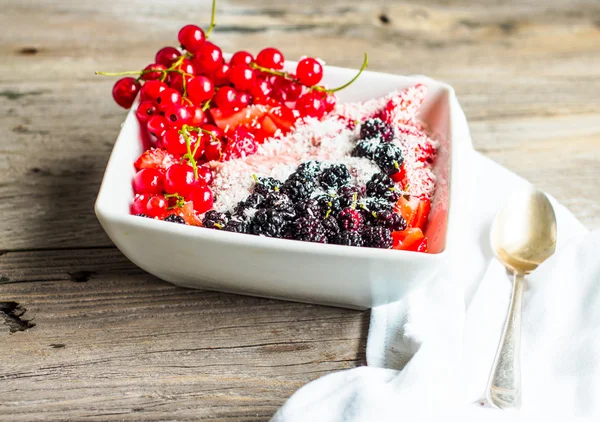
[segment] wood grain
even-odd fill
[[[168,285],[132,266],[112,245],[93,216],[93,205],[107,160],[125,114],[109,98],[114,79],[93,76],[95,70],[136,70],[148,64],[159,47],[175,43],[177,29],[186,22],[208,22],[210,1],[187,0],[27,1],[0,0],[0,129],[0,304],[0,317],[33,322],[35,327],[9,334],[12,325],[0,325],[0,420],[158,420],[265,421],[297,387],[326,373],[363,363],[368,313],[183,289]],[[372,70],[406,74],[422,73],[452,83],[466,112],[477,149],[551,193],[572,210],[589,228],[600,228],[600,190],[596,187],[600,172],[600,3],[588,0],[518,0],[329,1],[219,0],[218,25],[213,39],[227,51],[246,49],[255,53],[268,44],[277,46],[291,59],[313,54],[339,66],[358,67],[363,51],[368,51]]]

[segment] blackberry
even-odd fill
[[[371,119],[367,119],[362,125],[360,131],[360,139],[371,139],[380,138],[384,142],[391,142],[394,137],[394,132],[393,127],[385,122],[378,118]]]
[[[278,238],[281,237],[284,227],[284,217],[278,212],[271,209],[259,209],[256,213],[252,221],[250,230],[252,234]]]
[[[315,199],[310,198],[297,203],[295,207],[296,214],[298,218],[304,217],[315,218],[320,218],[325,216],[321,214],[321,208],[319,202]]]
[[[348,169],[345,165],[341,164],[334,164],[322,171],[319,177],[319,181],[322,187],[326,190],[332,189],[336,191],[344,185],[348,184],[351,179],[350,173]]]
[[[174,214],[171,214],[165,218],[164,221],[181,224],[185,224],[185,222],[184,218],[178,215]]]
[[[207,228],[216,229],[222,229],[227,223],[231,217],[229,213],[225,213],[212,210],[205,214],[202,222],[202,226]]]
[[[340,213],[338,217],[338,222],[341,230],[348,231],[358,231],[363,224],[363,218],[362,214],[358,210],[351,208],[344,208]]]
[[[382,198],[378,198],[368,197],[359,204],[360,209],[364,212],[364,215],[368,220],[374,211],[376,213],[384,211],[392,211],[395,202],[390,202],[386,199]]]
[[[284,193],[295,203],[299,202],[303,200],[308,199],[315,190],[317,186],[314,180],[310,179],[303,179],[298,176],[293,175],[282,185],[281,189],[282,193]]]
[[[316,198],[319,205],[320,210],[323,217],[327,217],[330,215],[336,215],[340,212],[342,208],[340,198],[336,195],[323,194]]]
[[[340,200],[340,204],[342,208],[345,208],[353,206],[361,200],[362,194],[360,187],[349,185],[341,187],[338,193]]]
[[[297,240],[320,243],[327,243],[328,240],[325,229],[322,224],[320,219],[303,217],[294,222],[293,227],[293,238]]]
[[[250,225],[247,221],[241,218],[233,216],[235,217],[231,218],[223,228],[224,231],[232,232],[237,233],[248,233]]]
[[[389,202],[395,202],[399,199],[400,195],[393,181],[390,177],[383,173],[375,173],[372,177],[368,183],[367,181],[366,187],[368,195],[373,197],[383,199]]]
[[[280,192],[271,192],[265,197],[265,201],[261,205],[262,208],[269,208],[281,213],[284,218],[290,220],[296,218],[296,212],[294,204],[288,196]]]
[[[278,180],[274,178],[270,177],[258,177],[254,187],[253,192],[265,196],[271,192],[278,191],[282,183]]]
[[[330,242],[333,241],[340,231],[340,228],[337,221],[335,217],[331,216],[322,221],[322,225],[325,231],[325,234]]]
[[[380,144],[380,140],[378,138],[372,139],[362,140],[357,143],[351,154],[352,156],[357,157],[362,157],[374,160],[377,149]]]
[[[407,226],[405,219],[401,215],[396,212],[392,210],[383,210],[385,211],[375,212],[371,217],[371,221],[374,226],[378,226],[385,227],[393,231],[405,230]]]
[[[340,245],[353,246],[363,246],[363,240],[360,232],[354,231],[341,231],[335,238],[333,243]]]
[[[392,143],[381,143],[377,148],[374,156],[374,160],[383,172],[389,175],[394,174],[399,171],[400,167],[403,163],[404,159],[403,160],[402,150],[396,145]]]
[[[147,218],[152,218],[146,214],[142,213],[137,213],[139,214],[135,214],[135,216]]]
[[[312,180],[317,179],[321,172],[322,166],[320,162],[316,161],[306,161],[298,166],[297,170],[292,174],[297,178],[307,180]]]
[[[365,226],[361,231],[362,238],[364,246],[369,247],[387,249],[391,248],[393,241],[390,229],[384,227],[378,226]]]
[[[235,208],[235,215],[246,215],[247,210],[259,208],[265,200],[264,196],[258,193],[254,193],[250,195],[244,200],[239,202]]]

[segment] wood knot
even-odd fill
[[[26,311],[19,303],[12,301],[7,302],[0,302],[0,317],[4,317],[4,324],[8,326],[11,334],[20,331],[24,331],[35,326],[35,323],[33,323],[29,320],[22,318]]]

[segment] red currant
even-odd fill
[[[237,96],[236,101],[236,106],[241,109],[247,107],[250,103],[252,98],[248,93],[244,92],[242,92]]]
[[[180,129],[184,124],[188,124],[192,116],[189,109],[185,105],[179,104],[174,104],[165,110],[165,116],[169,123],[169,126],[174,129]]]
[[[222,50],[217,46],[211,42],[206,42],[194,59],[194,62],[196,66],[198,71],[205,75],[210,75],[214,73],[223,63],[223,57]]]
[[[176,193],[182,196],[187,196],[195,182],[193,169],[190,165],[184,164],[172,164],[167,170],[165,174],[164,185],[164,190],[169,193],[174,194]]]
[[[160,110],[162,111],[166,111],[166,109],[172,106],[177,104],[181,104],[181,100],[182,98],[181,93],[176,90],[172,88],[167,88],[160,93],[157,98],[156,101]]]
[[[199,178],[203,179],[207,185],[211,185],[214,179],[214,175],[212,170],[207,166],[203,165],[198,167],[198,174]]]
[[[195,25],[187,25],[180,29],[178,36],[178,39],[181,45],[188,51],[193,54],[197,53],[202,48],[205,43],[206,38],[203,30],[199,27]]]
[[[322,80],[323,74],[323,68],[321,64],[316,59],[308,57],[303,59],[298,62],[296,70],[296,77],[300,82],[302,84],[308,86],[313,86],[318,84]]]
[[[151,101],[155,102],[159,96],[161,92],[162,92],[169,87],[163,82],[156,80],[150,80],[145,83],[141,88],[140,95],[141,101]]]
[[[157,105],[153,102],[149,101],[144,101],[139,104],[136,112],[136,116],[141,124],[146,124],[149,119],[154,115],[158,114],[158,109]]]
[[[337,98],[334,93],[327,93],[324,98],[325,108],[326,112],[331,112],[335,107],[337,102]]]
[[[315,95],[318,93],[308,93],[299,97],[296,103],[296,108],[302,116],[314,117],[320,119],[325,113],[325,103],[320,95]]]
[[[214,96],[214,86],[212,81],[208,77],[204,76],[198,76],[190,80],[187,86],[187,95],[190,100],[195,104],[201,104],[210,99]]]
[[[194,76],[197,72],[197,67],[191,60],[185,59],[176,67],[176,70],[178,70],[186,74]]]
[[[201,106],[197,105],[188,105],[188,109],[190,110],[191,117],[189,123],[190,126],[198,127],[202,125],[206,122],[207,118],[205,112],[203,111]]]
[[[254,97],[258,97],[260,98],[269,96],[273,90],[271,84],[266,80],[256,80],[258,81],[254,84],[250,90],[250,94]]]
[[[208,161],[221,161],[223,154],[223,146],[221,141],[211,138],[206,145],[205,156]]]
[[[193,206],[194,210],[198,213],[204,213],[212,209],[213,205],[213,196],[212,192],[205,182],[200,179],[192,188],[186,198],[193,202]]]
[[[254,57],[249,52],[243,51],[239,51],[235,53],[234,53],[229,62],[231,66],[242,64],[250,65],[254,60]]]
[[[121,79],[116,82],[113,88],[112,93],[114,99],[117,104],[122,107],[126,109],[131,107],[141,87],[140,83],[135,79],[131,77],[127,77]]]
[[[182,75],[178,73],[174,72],[170,72],[168,75],[167,80],[169,87],[174,89],[178,91],[183,94],[185,91],[186,87],[189,82],[193,77],[189,75]]]
[[[161,78],[164,72],[167,68],[163,64],[154,63],[154,64],[147,65],[142,74],[140,78],[146,81],[151,80],[157,80]]]
[[[149,133],[157,139],[161,139],[168,127],[168,122],[166,118],[162,116],[158,115],[153,115],[147,122],[147,129]]]
[[[146,206],[149,195],[142,194],[140,195],[136,195],[133,202],[130,207],[130,213],[134,215],[139,214],[145,214],[146,212]]]
[[[231,110],[236,107],[237,101],[237,93],[234,88],[225,86],[220,88],[217,92],[214,97],[214,102],[217,106],[219,108],[223,110]]]
[[[178,59],[181,55],[180,51],[173,47],[164,47],[158,51],[155,58],[155,62],[164,66],[168,68],[172,66]]]
[[[240,91],[245,91],[251,89],[255,82],[255,75],[253,70],[250,66],[246,65],[236,65],[231,68],[229,76],[229,79],[236,89]]]
[[[223,63],[213,74],[212,76],[214,85],[217,86],[226,85],[229,81],[230,64]]]
[[[258,54],[256,59],[256,63],[260,66],[271,69],[279,70],[283,69],[284,65],[284,57],[282,53],[278,50],[274,48],[265,48]]]
[[[146,209],[145,213],[150,217],[155,218],[163,218],[167,211],[167,202],[163,195],[151,195],[146,203]]]
[[[135,192],[139,194],[160,194],[163,190],[164,175],[160,170],[153,168],[147,168],[139,171],[135,176],[133,180],[133,187]]]

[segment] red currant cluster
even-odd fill
[[[206,32],[196,25],[186,25],[179,31],[178,38],[181,48],[165,47],[157,52],[154,63],[148,65],[141,71],[117,73],[97,72],[104,75],[126,76],[115,83],[112,94],[116,103],[130,109],[139,93],[139,102],[136,112],[143,134],[154,148],[145,152],[136,163],[138,172],[133,184],[137,196],[132,211],[163,219],[169,209],[181,208],[188,202],[192,202],[195,213],[204,213],[212,207],[212,195],[209,188],[212,176],[206,162],[240,158],[253,154],[264,140],[284,134],[291,130],[297,120],[305,117],[320,118],[332,111],[336,103],[335,92],[353,83],[367,66],[367,56],[359,73],[350,82],[336,89],[329,89],[319,85],[323,77],[323,65],[314,58],[304,58],[299,61],[293,74],[284,71],[284,55],[276,48],[265,48],[255,57],[247,51],[237,51],[228,61],[224,58],[222,50],[208,39],[214,27],[215,5],[214,0],[211,24]]]

